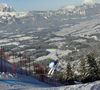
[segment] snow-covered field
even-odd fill
[[[22,41],[25,40],[29,40],[33,38],[31,37],[22,37],[18,38],[18,40]]]
[[[50,58],[56,60],[59,58],[55,55],[58,54],[60,58],[61,57],[67,55],[68,55],[68,53],[72,51],[68,50],[63,50],[51,49],[47,49],[48,52],[50,52],[47,56],[43,56],[36,59],[38,61]]]
[[[60,38],[54,37],[56,38],[52,38],[47,41],[55,41],[64,40],[66,38]]]
[[[28,13],[26,12],[0,12],[0,16],[2,16],[6,18],[2,18],[5,19],[7,18],[4,16],[8,16],[11,15],[12,16],[16,16],[17,18],[22,17],[23,17]]]
[[[63,28],[58,32],[55,33],[56,35],[61,36],[69,35],[78,36],[90,35],[91,34],[100,32],[100,28],[99,30],[100,26],[99,24],[98,26],[99,20],[98,22],[99,17],[98,19],[94,19],[89,21],[82,22],[73,26],[72,26],[68,28]]]
[[[1,44],[0,46],[4,46],[11,45],[19,45],[19,42],[12,42],[5,44]]]
[[[0,90],[100,90],[100,81],[97,81],[92,83],[82,84],[76,85],[68,86],[54,87],[43,83],[37,80],[32,77],[23,75],[12,74],[6,73],[8,74],[2,73],[0,73]]]

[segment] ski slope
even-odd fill
[[[50,88],[51,86],[40,82],[37,80],[29,76],[21,75],[19,75],[15,74],[17,75],[8,73],[7,74],[5,73],[0,73],[0,90],[36,90],[44,88]]]
[[[13,74],[5,73],[0,73],[0,90],[100,90],[100,81],[98,81],[91,83],[83,84],[68,86],[54,87],[53,87],[49,85],[43,83],[37,80],[32,77],[23,75],[19,75],[15,74],[17,75]]]

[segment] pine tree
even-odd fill
[[[87,72],[86,76],[92,80],[93,82],[96,77],[97,79],[97,74],[98,68],[97,64],[95,60],[94,54],[92,53],[91,53],[87,55],[87,64],[86,69],[87,67]]]
[[[86,75],[86,68],[85,64],[86,66],[86,62],[84,58],[82,58],[80,62],[79,69],[80,77],[80,81],[85,79]]]
[[[100,60],[98,63],[98,71],[97,76],[99,80],[100,78]]]
[[[67,80],[72,80],[73,78],[73,71],[72,71],[70,63],[68,62],[66,69],[66,71],[64,75],[64,79]]]

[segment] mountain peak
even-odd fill
[[[81,3],[84,4],[94,4],[93,0],[85,0]]]
[[[9,6],[6,4],[0,2],[0,11],[3,12],[15,12],[15,10],[10,6]]]
[[[62,9],[60,10],[73,10],[75,7],[75,5],[71,5],[67,6],[63,6],[58,10]]]

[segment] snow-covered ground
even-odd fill
[[[51,49],[47,49],[48,52],[50,52],[47,56],[43,56],[36,59],[36,61],[38,61],[50,58],[51,59],[57,60],[59,58],[55,55],[58,54],[60,58],[61,57],[67,55],[68,55],[68,53],[72,52],[69,50],[63,50]]]
[[[0,46],[2,46],[13,45],[19,45],[19,42],[8,42],[10,43],[2,44]]]
[[[52,87],[52,86],[45,84],[37,80],[32,77],[23,75],[17,75],[6,73],[8,74],[2,73],[0,73],[0,90],[36,90],[44,88],[46,88],[50,87],[48,88]]]
[[[12,16],[16,16],[17,18],[26,16],[27,12],[0,12],[0,16],[4,17],[7,16],[11,15]],[[2,18],[5,19],[7,18]]]
[[[47,42],[50,41],[55,41],[64,40],[66,38],[60,38],[54,37],[56,38],[52,38],[47,41]]]
[[[81,23],[75,25],[68,28],[63,28],[59,31],[55,33],[56,35],[61,36],[70,35],[77,36],[81,36],[88,35],[100,32],[100,28],[99,30],[100,26],[100,25],[97,24],[99,23],[98,19],[93,19],[93,20],[81,22]]]
[[[22,41],[25,40],[29,40],[33,38],[31,37],[27,37],[29,36],[25,37],[21,37],[17,39],[19,40]]]
[[[75,85],[67,86],[55,87],[45,84],[37,80],[32,77],[23,75],[12,74],[6,73],[8,74],[2,73],[0,73],[0,90],[100,90],[100,81],[98,81],[90,83]]]

